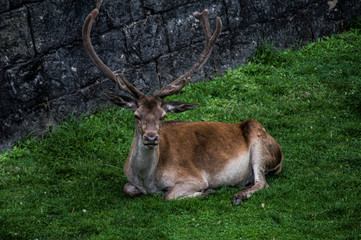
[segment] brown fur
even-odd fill
[[[254,120],[248,120],[237,124],[214,122],[190,122],[172,121],[164,122],[160,136],[159,146],[151,150],[156,152],[154,162],[156,166],[154,173],[150,174],[154,183],[149,185],[156,188],[148,189],[145,185],[140,186],[136,184],[144,183],[146,179],[136,180],[137,183],[129,182],[126,186],[132,185],[131,192],[124,188],[125,193],[131,196],[140,194],[134,194],[134,189],[141,188],[143,193],[151,192],[156,193],[165,192],[164,196],[165,200],[184,197],[204,195],[205,190],[212,188],[218,188],[222,186],[245,186],[253,182],[253,186],[238,193],[234,198],[233,203],[237,205],[245,200],[255,191],[269,186],[264,179],[265,172],[269,171],[274,174],[280,172],[281,168],[282,154],[280,146],[266,131],[261,124]],[[134,179],[134,168],[132,162],[140,160],[129,156],[124,168],[127,179]],[[131,151],[137,151],[137,136],[135,136]],[[236,166],[243,166],[243,169],[228,169],[229,164]],[[240,173],[240,176],[232,176],[236,173]],[[227,174],[231,175],[228,180]],[[256,163],[257,167],[253,168]]]

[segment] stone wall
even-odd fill
[[[332,1],[316,0],[218,0],[104,0],[97,20],[93,28],[92,39],[95,49],[106,64],[115,71],[125,70],[127,78],[144,92],[151,93],[187,71],[197,59],[203,47],[203,33],[199,22],[192,17],[192,12],[209,8],[211,28],[215,28],[215,17],[220,16],[224,25],[223,30],[210,59],[201,72],[194,77],[192,81],[207,79],[246,62],[259,43],[266,41],[280,47],[289,47],[298,43],[312,41],[322,36],[337,32],[341,22],[361,15],[361,0],[336,0]],[[89,59],[82,45],[81,30],[83,22],[87,15],[95,6],[95,0],[0,0],[0,152],[30,132],[40,134],[46,131],[50,125],[54,125],[71,114],[91,113],[95,109],[106,104],[102,89],[114,90],[115,86],[101,74]]]

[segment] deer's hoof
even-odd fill
[[[142,194],[142,192],[137,188],[133,185],[129,183],[127,183],[124,185],[123,192],[130,197],[136,197]]]
[[[232,204],[237,206],[238,205],[239,205],[244,202],[247,198],[246,196],[240,194],[236,194],[233,199],[232,202]]]

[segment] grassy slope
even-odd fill
[[[272,51],[268,48],[260,49],[254,62],[229,72],[224,76],[210,82],[190,85],[182,93],[169,99],[202,103],[197,109],[177,115],[170,115],[168,119],[177,119],[197,121],[204,120],[234,122],[250,118],[259,120],[281,145],[284,152],[284,168],[280,175],[266,178],[271,188],[256,193],[240,207],[230,205],[231,198],[239,189],[224,187],[209,197],[163,202],[160,196],[145,196],[135,199],[129,199],[122,194],[122,186],[127,182],[121,170],[128,152],[133,132],[133,121],[131,112],[112,108],[78,121],[71,119],[43,140],[25,140],[13,149],[0,155],[0,238],[9,239],[170,239],[257,239],[261,238],[298,239],[361,239],[361,188],[361,129],[361,32],[354,30],[347,33],[313,43],[298,51]]]

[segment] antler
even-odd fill
[[[155,95],[161,98],[164,98],[171,95],[178,93],[183,87],[187,85],[191,77],[200,70],[207,61],[212,51],[214,43],[221,33],[222,25],[221,18],[217,17],[216,29],[212,36],[211,35],[208,16],[208,10],[206,9],[201,13],[196,12],[192,15],[200,20],[205,34],[206,45],[199,59],[188,72],[183,75],[162,89]]]
[[[219,36],[222,28],[222,24],[221,20],[218,16],[217,19],[216,29],[212,36],[211,34],[208,16],[208,10],[206,9],[201,13],[196,12],[192,15],[200,20],[204,31],[205,37],[206,45],[199,59],[188,72],[183,75],[165,87],[160,90],[161,91],[155,95],[162,98],[178,93],[183,87],[187,85],[191,77],[200,70],[207,61],[212,51],[214,43]],[[100,70],[110,79],[114,81],[118,86],[122,90],[127,92],[137,99],[138,99],[145,95],[137,88],[126,79],[123,72],[121,76],[121,81],[118,75],[109,69],[103,62],[96,53],[92,45],[90,38],[90,34],[92,25],[94,21],[99,13],[99,9],[102,2],[102,0],[97,0],[97,6],[87,17],[84,23],[82,32],[84,45],[89,56],[98,68]]]
[[[92,45],[90,38],[90,34],[92,25],[94,21],[99,13],[99,8],[101,4],[102,0],[99,0],[97,4],[97,8],[94,9],[87,17],[84,23],[82,32],[83,40],[86,50],[89,56],[97,67],[110,79],[114,81],[118,86],[122,90],[127,92],[137,99],[144,95],[143,93],[128,81],[125,77],[123,72],[121,76],[122,82],[119,77],[119,76],[109,69],[103,62],[96,53]]]

